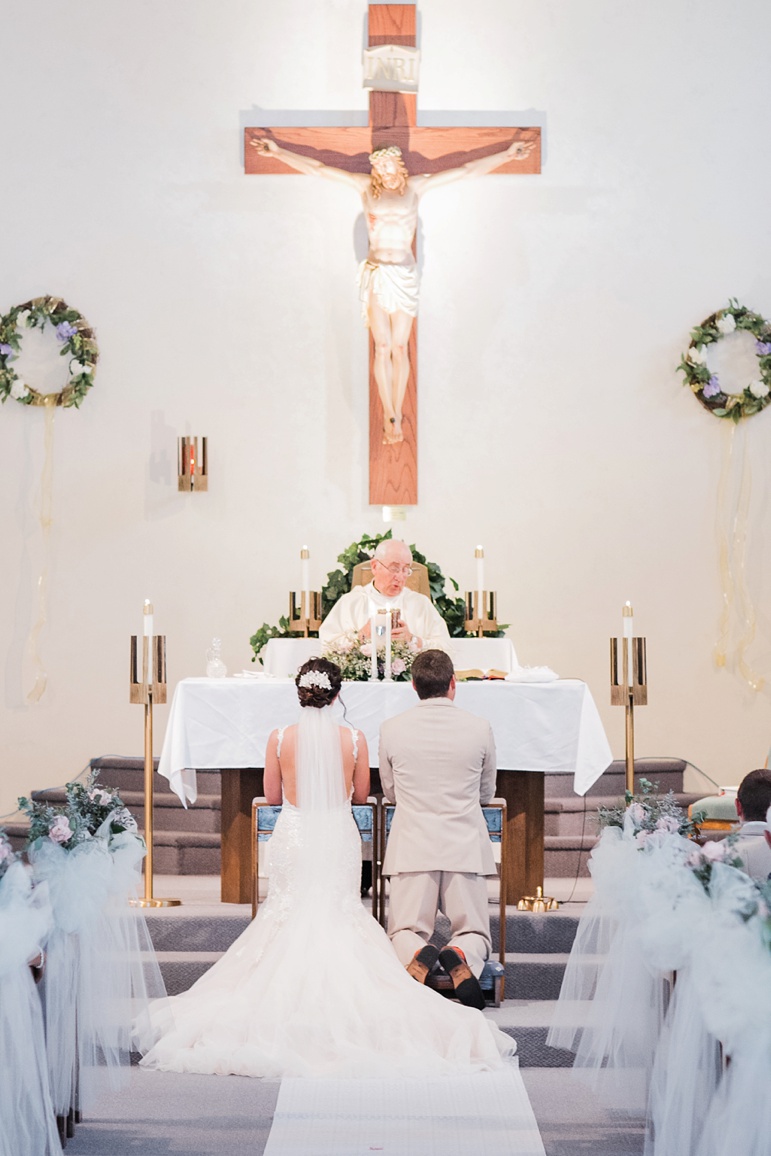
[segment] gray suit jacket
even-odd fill
[[[397,804],[382,870],[388,875],[419,871],[451,871],[494,876],[496,868],[489,837],[481,806],[493,798],[496,778],[496,757],[492,731],[488,721],[457,708],[449,698],[423,700],[418,706],[382,723],[380,734],[380,778],[386,800]]]

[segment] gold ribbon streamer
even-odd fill
[[[45,403],[44,457],[41,481],[39,512],[39,521],[41,529],[42,553],[41,571],[37,583],[38,596],[37,617],[29,636],[28,645],[36,680],[26,696],[27,703],[34,704],[40,700],[47,687],[47,676],[40,650],[40,636],[47,619],[48,600],[47,595],[50,564],[50,534],[53,518],[53,448],[56,395],[47,395]]]
[[[763,688],[765,680],[748,665],[745,655],[756,635],[756,615],[746,578],[747,537],[752,481],[745,423],[729,423],[729,436],[725,444],[718,488],[717,524],[718,551],[722,606],[719,619],[718,636],[714,650],[715,666],[726,667],[729,657],[734,659],[737,672],[752,690],[758,692]],[[730,638],[734,610],[739,624],[740,634],[734,649],[730,654]]]

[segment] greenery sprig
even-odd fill
[[[43,798],[31,800],[25,797],[18,798],[18,808],[31,819],[27,843],[31,845],[42,839],[48,838],[69,850],[95,835],[107,819],[110,819],[109,830],[111,836],[127,831],[136,834],[137,824],[116,790],[100,787],[98,783],[98,769],[92,769],[84,782],[72,781],[65,785],[65,804],[50,804]]]
[[[99,353],[93,330],[79,312],[69,307],[60,297],[43,296],[35,298],[13,308],[4,316],[0,317],[0,401],[4,402],[10,397],[24,405],[38,406],[53,405],[78,408],[93,384]],[[14,365],[22,347],[24,329],[44,329],[49,325],[54,329],[56,338],[61,344],[60,355],[69,359],[68,366],[69,379],[59,393],[43,394],[21,378]]]
[[[641,777],[639,794],[625,791],[624,801],[610,807],[602,805],[598,807],[598,824],[600,828],[615,826],[623,829],[630,826],[632,832],[641,844],[645,841],[646,836],[657,831],[666,831],[692,838],[698,831],[698,824],[704,820],[704,813],[696,812],[689,818],[680,806],[671,790],[662,796],[659,792],[659,784]]]
[[[743,418],[757,414],[771,404],[771,324],[758,314],[741,305],[734,299],[730,299],[727,307],[712,314],[692,330],[690,346],[681,359],[678,370],[684,374],[684,384],[689,386],[701,404],[716,417],[729,419],[737,423]],[[732,333],[744,330],[756,338],[755,348],[758,370],[757,378],[747,385],[741,394],[733,395],[725,393],[718,378],[708,367],[708,349]]]

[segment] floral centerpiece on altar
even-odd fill
[[[371,679],[372,663],[372,642],[361,642],[358,638],[352,637],[325,649],[323,656],[340,667],[342,677],[344,681],[367,681]],[[391,642],[391,672],[393,681],[409,681],[411,677],[411,670],[414,659],[419,650],[412,644],[399,640]],[[378,679],[383,680],[385,673],[385,643],[377,645],[377,663]]]
[[[612,807],[600,806],[598,810],[598,824],[601,829],[612,826],[618,827],[635,839],[639,846],[643,846],[654,833],[661,832],[675,834],[690,838],[698,832],[698,824],[705,818],[702,812],[696,812],[690,819],[680,806],[671,790],[663,796],[659,794],[658,785],[644,778],[640,778],[640,793],[625,792],[624,802]]]
[[[29,844],[33,845],[46,838],[68,851],[99,834],[107,838],[127,833],[141,841],[135,820],[116,791],[101,787],[97,784],[98,770],[92,770],[84,782],[71,781],[65,785],[66,803],[53,805],[41,800],[31,800],[21,796],[18,801],[19,809],[30,818]]]

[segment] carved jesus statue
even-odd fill
[[[278,146],[272,139],[252,139],[251,144],[261,152],[272,155],[301,173],[320,176],[354,187],[362,196],[370,249],[357,274],[363,319],[371,329],[374,343],[374,374],[383,410],[383,444],[402,442],[403,403],[410,372],[408,343],[413,320],[417,314],[419,287],[417,269],[412,247],[417,226],[419,198],[427,191],[463,178],[487,174],[512,159],[521,160],[528,156],[534,146],[532,142],[514,142],[502,151],[454,168],[428,175],[410,176],[398,146],[379,147],[370,156],[371,171],[369,175],[342,170]]]

